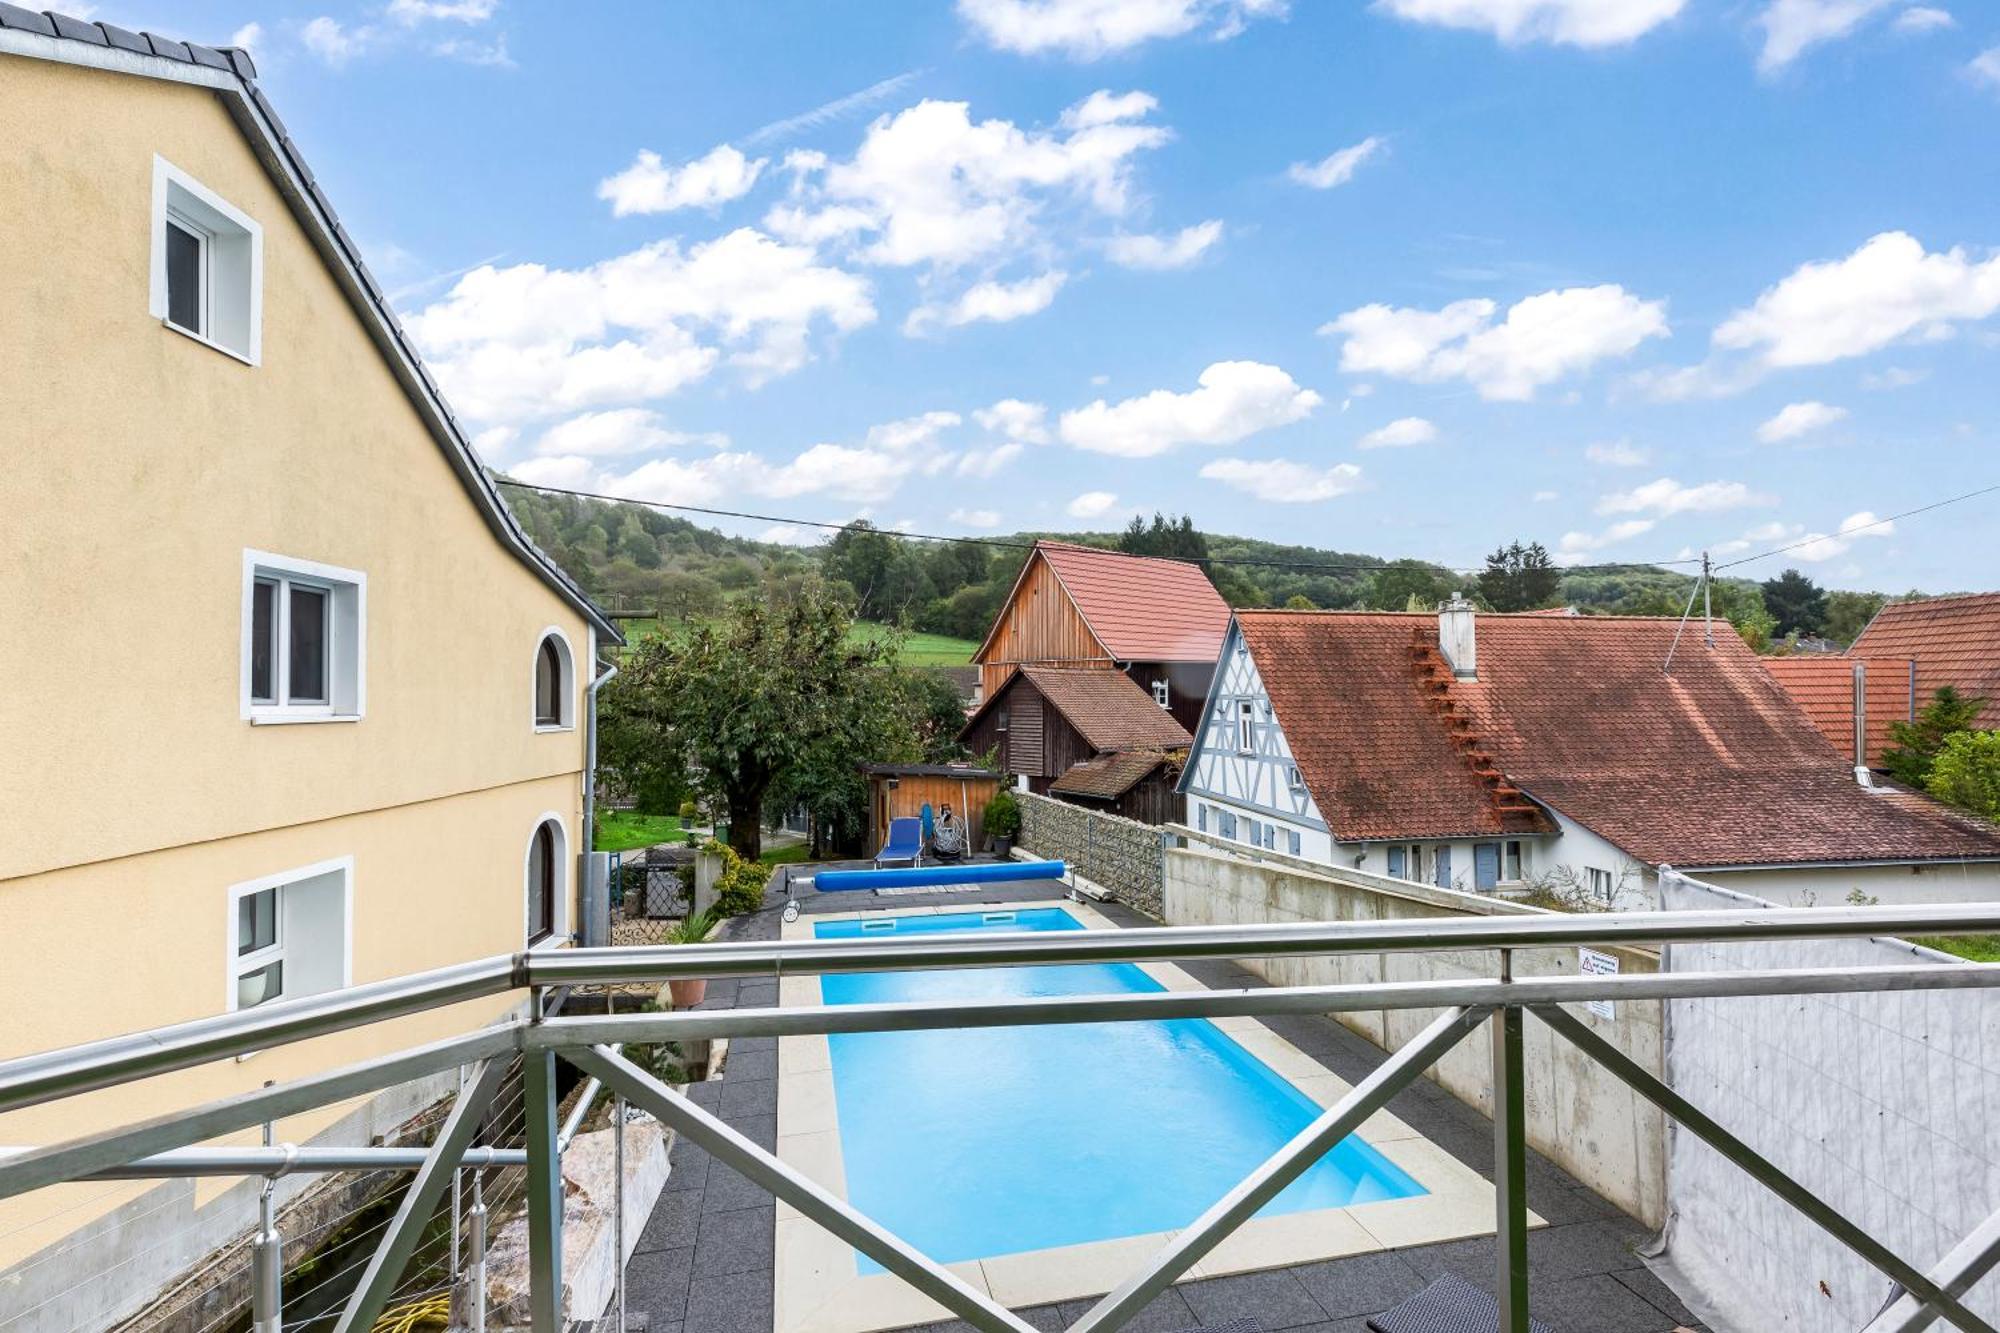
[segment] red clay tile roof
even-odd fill
[[[1193,742],[1188,732],[1144,690],[1120,671],[1101,668],[1058,668],[1023,665],[1018,671],[1059,711],[1096,751],[1185,749]]]
[[[1905,658],[1917,662],[1917,702],[1920,710],[1940,686],[1953,685],[1963,694],[1984,697],[1990,702],[1978,721],[1983,728],[2000,728],[2000,593],[1990,593],[1885,605],[1857,639],[1850,652],[1851,656]]]
[[[1865,762],[1873,766],[1890,742],[1888,728],[1892,721],[1911,721],[1911,662],[1906,659],[1865,659],[1829,654],[1805,654],[1760,659],[1765,667],[1798,704],[1841,756],[1851,759],[1853,747],[1853,674],[1857,664],[1865,669],[1867,742]]]
[[[1052,568],[1090,628],[1112,657],[1123,662],[1213,662],[1218,658],[1231,611],[1200,568],[1187,562],[1129,555],[1086,546],[1043,541],[1035,547]]]
[[[2000,857],[2000,830],[1920,797],[1872,794],[1854,783],[1849,765],[1734,633],[1720,633],[1710,649],[1697,630],[1681,639],[1671,675],[1661,669],[1678,622],[1670,618],[1477,616],[1477,681],[1436,681],[1435,616],[1257,611],[1237,616],[1306,782],[1338,839],[1432,837],[1495,832],[1505,795],[1475,773],[1481,753],[1524,791],[1649,863],[1701,866]],[[1441,710],[1426,699],[1442,692],[1455,707]]]
[[[1115,801],[1161,766],[1167,759],[1157,751],[1140,750],[1104,754],[1072,766],[1050,784],[1050,793],[1083,796]]]

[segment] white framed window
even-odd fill
[[[1304,789],[1305,785],[1299,769],[1295,764],[1287,767],[1288,786],[1293,791],[1300,791]]]
[[[1237,711],[1237,745],[1240,752],[1246,754],[1253,753],[1255,735],[1254,706],[1251,700],[1239,700]]]
[[[536,648],[533,681],[533,724],[536,732],[570,730],[575,726],[575,684],[574,659],[567,637],[559,628],[551,626],[543,631]]]
[[[261,312],[263,244],[261,225],[162,157],[155,156],[149,312],[166,326],[254,366],[261,363]]]
[[[270,875],[232,886],[227,892],[226,1009],[246,1009],[283,999],[294,999],[348,986],[352,980],[352,857],[344,857]]]
[[[1163,679],[1156,679],[1151,682],[1151,691],[1155,702],[1163,709],[1169,709],[1171,701],[1169,681]]]
[[[1523,841],[1518,840],[1509,840],[1504,843],[1503,856],[1503,864],[1501,877],[1504,882],[1517,882],[1523,879],[1525,864]]]
[[[360,572],[260,551],[244,551],[242,600],[241,717],[254,723],[353,721],[363,716],[365,701],[366,575]]]
[[[545,812],[537,822],[528,844],[524,867],[525,913],[525,940],[530,946],[561,935],[566,928],[567,908],[567,838],[561,816],[553,812]]]
[[[1613,896],[1613,877],[1610,871],[1594,867],[1587,868],[1589,887],[1592,897],[1598,902],[1609,903]]]

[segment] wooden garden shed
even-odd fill
[[[975,765],[874,764],[862,766],[869,783],[869,830],[867,848],[871,853],[885,842],[891,819],[919,817],[926,803],[936,816],[947,803],[968,829],[970,850],[984,850],[983,814],[986,805],[1002,786],[1002,775]]]

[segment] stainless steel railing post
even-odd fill
[[[1525,1178],[1525,1110],[1523,1064],[1523,1009],[1517,1004],[1504,1004],[1493,1011],[1493,1107],[1497,1267],[1495,1296],[1500,1308],[1499,1333],[1530,1333],[1527,1247],[1527,1208]],[[1500,949],[1500,982],[1512,983],[1512,950]]]
[[[529,1156],[527,1189],[529,1233],[530,1305],[532,1333],[562,1333],[562,1291],[563,1195],[558,1134],[555,1056],[551,1050],[523,1052],[523,1063],[527,1148]]]
[[[485,1333],[487,1310],[486,1286],[487,1280],[487,1237],[488,1215],[483,1196],[483,1174],[475,1169],[472,1180],[472,1204],[469,1216],[469,1260],[465,1282],[468,1325],[472,1333]]]
[[[276,1227],[275,1206],[276,1172],[264,1176],[259,1199],[259,1230],[253,1242],[251,1264],[253,1333],[282,1333],[282,1307],[283,1241]],[[263,1127],[263,1142],[266,1147],[273,1146],[275,1125],[267,1121]]]

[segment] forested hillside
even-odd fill
[[[773,581],[791,582],[816,572],[848,589],[859,618],[972,641],[982,638],[1035,538],[1053,538],[1203,562],[1217,588],[1233,606],[1396,610],[1431,607],[1458,591],[1500,611],[1564,604],[1599,614],[1680,615],[1694,582],[1689,574],[1641,565],[1562,570],[1537,546],[1513,545],[1495,553],[1482,573],[1455,572],[1429,563],[1198,532],[1188,518],[1137,520],[1123,534],[1024,532],[990,538],[990,544],[913,539],[857,521],[817,546],[796,547],[729,536],[641,504],[587,499],[505,485],[502,490],[532,538],[606,606],[682,621],[712,617],[729,601]],[[1711,592],[1712,608],[1761,650],[1791,633],[1849,641],[1886,598],[1871,593],[1825,592],[1794,570],[1772,580],[1718,579]]]

